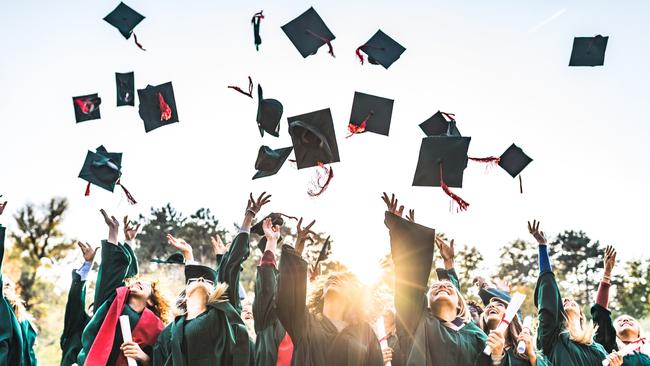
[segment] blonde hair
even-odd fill
[[[354,274],[348,271],[341,272],[333,272],[325,276],[320,276],[314,281],[312,289],[307,298],[307,307],[309,312],[313,315],[322,316],[325,297],[325,289],[328,284],[344,284],[347,286],[352,286],[355,290],[355,297],[346,297],[349,302],[348,310],[346,321],[351,324],[369,323],[372,319],[368,311],[367,300],[367,294],[365,288]]]
[[[450,281],[446,280],[433,281],[427,292],[427,299],[429,308],[431,308],[432,303],[431,302],[431,295],[433,286],[443,283],[451,284],[454,291],[458,298],[457,311],[457,317],[462,319],[464,324],[468,324],[472,321],[471,314],[464,298],[458,290]]]
[[[574,322],[570,322],[565,312],[562,313],[565,319],[564,323],[566,331],[568,332],[571,340],[575,342],[580,344],[589,346],[593,344],[593,338],[598,328],[590,319],[588,322],[582,310],[579,307],[580,324],[580,328],[576,327]]]
[[[208,294],[207,304],[218,303],[228,301],[228,297],[226,292],[228,287],[227,283],[217,283],[212,293]],[[183,289],[179,295],[176,300],[174,314],[177,316],[181,316],[187,314],[187,296],[186,289]]]

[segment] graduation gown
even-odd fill
[[[29,361],[24,359],[25,349],[25,345],[22,327],[15,314],[12,307],[3,294],[0,301],[0,366],[22,366],[29,365]],[[0,283],[2,283],[2,262],[4,258],[4,250],[5,228],[0,224]]]
[[[228,299],[237,312],[241,314],[242,308],[241,301],[239,296],[240,280],[240,274],[242,270],[242,264],[247,259],[250,254],[250,248],[249,244],[250,234],[247,232],[240,232],[235,238],[232,243],[229,250],[223,256],[219,262],[217,272],[218,282],[228,284],[228,288],[226,292]]]
[[[592,318],[598,327],[594,340],[601,344],[608,353],[619,350],[616,340],[616,333],[611,316],[611,312],[604,307],[598,304],[594,304],[591,309]],[[631,353],[623,358],[623,366],[650,366],[650,357],[644,353],[638,352]]]
[[[278,317],[293,341],[294,349],[292,365],[297,366],[316,366],[325,365],[348,366],[383,365],[383,357],[376,334],[367,323],[348,326],[340,332],[330,320],[321,315],[310,314],[306,305],[306,297],[308,264],[296,253],[292,247],[285,245],[282,249],[278,282],[277,309]]]
[[[444,324],[427,310],[427,284],[432,265],[434,250],[434,231],[421,225],[409,222],[389,212],[385,212],[385,223],[389,229],[392,257],[395,264],[395,290],[396,328],[399,345],[398,358],[404,365],[424,366],[492,366],[492,359],[482,352],[485,347],[486,336],[481,329],[472,322],[466,324],[457,330],[452,329]]]
[[[538,309],[538,319],[539,323],[537,339],[537,345],[554,365],[565,366],[600,366],[607,354],[602,345],[594,341],[591,345],[583,345],[572,341],[564,326],[564,312],[562,299],[553,271],[543,271],[539,276],[535,292],[535,303]]]
[[[37,361],[36,356],[34,351],[34,347],[38,334],[29,320],[24,320],[20,322],[23,338],[23,352],[24,350],[23,359],[23,365],[28,366],[37,366]]]
[[[516,350],[513,348],[508,348],[506,352],[505,358],[502,364],[504,366],[530,366],[528,359],[524,359],[516,355]],[[537,354],[537,366],[552,366],[552,364],[542,355]]]
[[[81,277],[77,271],[73,269],[72,274],[72,283],[69,291],[64,318],[64,327],[62,335],[60,339],[60,346],[62,351],[61,366],[70,366],[77,362],[77,356],[81,350],[82,346],[81,341],[81,335],[90,318],[85,310],[85,281],[81,281]]]

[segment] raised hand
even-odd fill
[[[308,225],[302,229],[302,224],[303,218],[301,217],[298,222],[297,226],[295,251],[300,255],[301,255],[304,249],[305,243],[308,239],[313,242],[314,238],[310,235],[317,235],[310,228],[317,222],[314,220]]]
[[[223,242],[218,234],[215,235],[210,237],[211,242],[215,255],[222,255],[226,253],[228,249],[228,248]]]
[[[482,276],[478,276],[474,278],[472,283],[479,288],[479,289],[488,287],[488,285],[485,279],[486,278],[480,277]]]
[[[113,216],[109,216],[104,209],[100,209],[100,213],[102,214],[107,225],[109,229],[108,239],[107,240],[109,243],[117,245],[119,240],[117,240],[119,229],[119,221]]]
[[[321,264],[319,263],[313,267],[309,267],[308,272],[309,270],[309,280],[310,282],[314,282],[321,274]]]
[[[169,245],[170,245],[182,253],[184,257],[187,262],[194,260],[193,254],[193,250],[190,244],[185,241],[184,239],[180,238],[175,238],[172,234],[167,234],[166,237]]]
[[[415,218],[414,209],[409,209],[408,213],[406,217],[409,222],[415,223]]]
[[[617,253],[613,246],[609,245],[608,245],[605,250],[604,257],[604,278],[608,280],[609,280],[616,261],[616,257]]]
[[[404,206],[398,206],[398,201],[393,193],[389,199],[387,192],[383,192],[382,200],[384,201],[387,206],[387,211],[400,217],[402,217],[404,209]]]
[[[449,243],[437,234],[435,237],[435,243],[439,250],[445,264],[445,269],[449,269],[453,268],[455,255],[455,248],[453,238]]]
[[[257,214],[264,205],[270,202],[270,198],[271,196],[269,193],[267,196],[266,192],[264,192],[255,200],[251,192],[249,198],[247,205],[246,211],[247,213],[251,212],[254,217]]]
[[[93,248],[90,244],[83,242],[77,242],[77,244],[82,252],[84,260],[87,262],[91,262],[92,263],[99,247],[95,248]]]
[[[141,226],[140,222],[134,228],[128,219],[128,215],[126,216],[125,216],[123,220],[124,224],[124,229],[125,241],[129,242],[133,240],[134,240],[138,233]]]
[[[546,245],[547,241],[546,237],[544,233],[544,232],[539,229],[540,223],[539,221],[535,220],[533,220],[533,222],[528,221],[528,229],[531,234],[535,238],[539,245]]]
[[[266,250],[271,250],[269,251],[275,252],[280,235],[280,229],[279,225],[273,225],[273,222],[271,218],[267,217],[262,223],[262,227],[267,241]]]
[[[510,283],[508,280],[500,278],[493,278],[492,282],[493,282],[497,289],[507,292],[510,292]]]
[[[5,203],[0,203],[0,214],[1,216],[7,204],[7,201],[3,202]]]

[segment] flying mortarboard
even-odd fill
[[[413,186],[430,186],[439,187],[458,204],[460,210],[466,210],[469,204],[450,190],[449,187],[462,188],[463,172],[467,165],[468,159],[467,153],[471,137],[443,136],[431,136],[422,139],[418,162],[413,182]]]
[[[88,182],[86,190],[85,196],[90,196],[90,185],[93,184],[109,191],[113,192],[116,185],[120,185],[126,194],[129,203],[134,204],[137,202],[125,187],[121,185],[120,180],[122,174],[121,169],[122,153],[118,153],[108,152],[104,146],[99,146],[95,152],[88,151],[82,168],[78,177]]]
[[[328,258],[329,251],[331,246],[330,240],[330,236],[328,236],[323,245],[320,252],[318,257],[314,265],[314,269],[317,269],[320,263]]]
[[[521,148],[517,146],[513,143],[499,158],[499,165],[514,178],[525,168],[533,159],[526,155]]]
[[[165,264],[185,264],[185,259],[182,253],[180,252],[176,252],[172,254],[166,259],[153,259],[150,261],[154,263]]]
[[[278,137],[279,135],[279,129],[281,117],[283,113],[283,106],[277,99],[264,99],[261,85],[258,83],[258,107],[256,119],[261,136],[263,137],[265,131],[273,136]]]
[[[75,115],[76,123],[78,123],[101,118],[100,113],[100,108],[101,98],[99,98],[97,93],[93,94],[85,95],[83,96],[73,97],[73,103]]]
[[[372,132],[383,135],[388,136],[390,127],[394,100],[359,92],[355,92],[353,102],[351,114],[348,129],[350,133],[349,137],[355,134],[365,132]]]
[[[361,50],[368,55],[368,61],[372,64],[380,64],[387,70],[395,61],[399,59],[401,55],[406,49],[379,29],[366,43],[358,47],[356,51],[356,54],[362,64],[364,63],[364,59]]]
[[[333,49],[331,43],[335,37],[312,6],[309,9],[293,20],[281,27],[290,40],[299,51],[303,58],[315,54],[320,47],[326,44],[328,45],[330,55],[334,56]]]
[[[259,29],[260,29],[260,25],[261,19],[265,19],[262,9],[260,12],[254,14],[251,20],[251,24],[253,25],[254,35],[254,43],[257,51],[259,51],[259,46],[262,42]]]
[[[137,37],[133,31],[134,29],[145,17],[134,10],[122,2],[118,6],[103,19],[113,26],[128,40],[133,33],[135,43],[140,49],[144,50],[143,46],[138,42]]]
[[[597,35],[593,37],[575,37],[572,50],[569,66],[600,66],[604,65],[604,60],[606,48],[608,40],[608,36]]]
[[[124,105],[135,106],[135,96],[134,75],[133,71],[128,73],[115,73],[116,80],[117,100],[117,106],[126,106]]]
[[[438,136],[443,135],[458,136],[462,136],[456,126],[455,115],[451,113],[449,113],[438,111],[431,117],[425,121],[420,124],[419,126],[426,135],[427,136]]]
[[[294,147],[290,147],[273,150],[267,146],[261,146],[258,152],[258,155],[255,164],[255,169],[259,171],[251,178],[254,179],[271,176],[277,173],[281,168]]]
[[[146,133],[171,123],[179,122],[172,84],[171,81],[157,86],[148,85],[145,89],[138,89],[139,105],[139,114],[144,123]]]

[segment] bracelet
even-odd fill
[[[603,279],[602,277],[603,282],[610,283],[611,281],[611,277],[608,275],[603,275]]]
[[[253,217],[255,217],[257,213],[256,211],[255,213],[255,211],[251,209],[247,209],[246,212],[246,214],[251,213]]]

